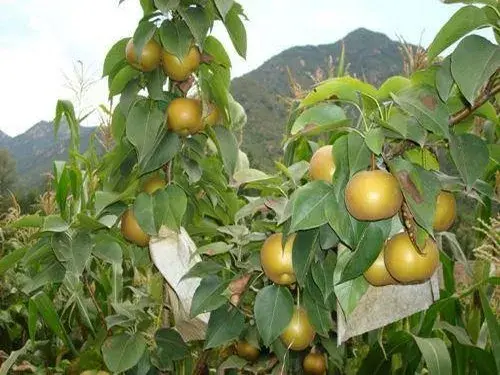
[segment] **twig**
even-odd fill
[[[94,291],[91,288],[88,282],[88,280],[85,280],[85,285],[94,304],[95,305],[98,312],[99,317],[104,328],[107,330],[108,336],[111,334],[111,330],[107,329],[107,324],[105,320],[105,316],[102,310],[95,297]]]
[[[449,121],[449,126],[453,126],[459,123],[466,118],[490,99],[498,93],[500,93],[500,85],[497,85],[486,91],[477,98],[473,105],[464,108],[457,112],[452,115]]]

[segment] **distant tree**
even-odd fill
[[[4,208],[5,201],[9,199],[9,193],[13,188],[17,180],[16,163],[10,154],[6,149],[0,149],[0,207]]]

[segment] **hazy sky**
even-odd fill
[[[110,46],[119,39],[132,34],[142,14],[137,0],[128,0],[118,7],[118,0],[0,0],[0,70],[2,74],[0,97],[0,129],[11,136],[22,133],[39,121],[53,119],[56,100],[60,98],[71,98],[71,94],[64,86],[64,73],[71,74],[73,63],[78,60],[82,60],[89,72],[99,79],[104,57]],[[241,0],[249,19],[247,24],[248,42],[248,56],[246,61],[236,57],[234,50],[230,49],[234,65],[233,76],[241,75],[255,68],[274,55],[287,48],[297,45],[333,43],[358,27],[363,27],[382,32],[394,39],[399,35],[409,42],[422,44],[427,46],[439,28],[459,6],[444,5],[438,0],[357,0],[338,1],[330,0]],[[87,96],[88,104],[95,105],[106,101],[106,84],[101,80]],[[217,27],[213,33],[224,41],[230,41],[221,27]]]

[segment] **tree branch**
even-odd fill
[[[466,118],[488,101],[490,99],[498,93],[500,93],[500,84],[493,87],[482,94],[476,100],[472,106],[466,107],[455,113],[450,117],[449,124],[450,126],[454,126]]]

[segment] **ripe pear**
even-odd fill
[[[451,192],[441,191],[437,197],[435,214],[434,216],[433,229],[438,232],[448,230],[453,224],[456,218],[456,201],[454,196]]]
[[[334,161],[332,152],[333,146],[329,145],[321,147],[317,149],[311,158],[309,168],[309,174],[312,180],[323,180],[331,183],[332,181],[336,166]]]
[[[307,313],[302,307],[296,307],[294,310],[293,315],[291,320],[281,335],[281,338],[286,347],[296,351],[304,350],[306,348],[312,343],[315,337],[315,331],[309,320]]]
[[[282,285],[289,285],[295,282],[296,278],[292,262],[292,255],[293,243],[295,238],[295,234],[290,235],[287,240],[283,249],[282,244],[282,233],[275,233],[267,238],[261,249],[260,255],[262,268],[267,277],[275,283]]]
[[[152,71],[158,67],[160,63],[161,59],[161,53],[162,49],[160,45],[153,39],[150,40],[145,44],[139,59],[136,55],[132,37],[131,37],[126,46],[126,58],[127,62],[135,68],[144,72],[148,72]]]
[[[121,232],[124,237],[131,242],[139,246],[143,247],[149,245],[150,236],[142,230],[137,221],[135,217],[131,208],[130,208],[122,215],[121,222]]]

